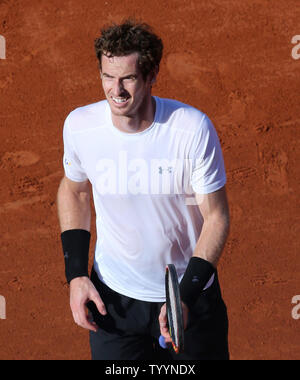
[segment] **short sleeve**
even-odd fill
[[[63,134],[64,148],[63,165],[65,172],[66,177],[73,181],[78,182],[85,182],[88,178],[82,166],[75,149],[69,124],[68,117],[64,123]]]
[[[195,142],[193,156],[193,163],[191,183],[194,192],[200,194],[207,194],[216,191],[224,186],[226,182],[226,176],[223,156],[218,136],[213,124],[209,118],[204,114]]]

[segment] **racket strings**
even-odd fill
[[[169,330],[172,342],[173,349],[177,354],[183,350],[184,338],[183,318],[182,311],[182,307],[180,297],[180,293],[178,279],[176,269],[174,264],[169,264],[166,269],[165,284],[166,282],[166,297],[167,315],[169,326]]]
[[[174,290],[172,281],[169,281],[169,292],[171,311],[172,322],[171,335],[172,337],[176,346],[178,346],[179,342],[178,335],[178,322],[176,310],[176,299],[175,292]]]

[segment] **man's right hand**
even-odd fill
[[[94,302],[100,314],[106,315],[107,313],[105,306],[98,292],[95,287],[91,281],[88,277],[79,277],[72,280],[70,284],[70,305],[75,323],[81,327],[97,333],[98,327],[95,322],[91,322],[88,317],[86,305],[90,301]]]

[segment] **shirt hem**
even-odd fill
[[[105,280],[105,282],[101,275],[100,277],[95,267],[94,268],[100,281],[110,288],[111,289],[116,292],[127,297],[142,301],[149,302],[157,303],[166,302],[166,300],[165,296],[159,297],[161,296],[155,297],[145,297],[145,295],[141,296],[127,290],[125,291],[114,284],[113,284],[109,281]]]
[[[83,179],[79,179],[75,177],[70,176],[70,175],[65,172],[66,177],[72,181],[77,182],[84,182],[88,180],[88,177]]]
[[[227,181],[225,177],[223,180],[215,182],[215,183],[208,186],[203,187],[199,187],[195,186],[192,187],[196,194],[208,194],[216,191],[220,189],[225,185]]]

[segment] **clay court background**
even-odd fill
[[[292,318],[292,298],[300,293],[299,272],[299,137],[300,115],[299,88],[300,61],[292,57],[292,37],[300,34],[300,2],[296,0],[211,0],[127,1],[106,0],[48,0],[0,0],[0,34],[6,38],[6,59],[0,60],[0,139],[0,174],[1,178],[0,231],[1,235],[0,278],[0,294],[6,298],[6,320],[0,320],[0,359],[89,359],[88,334],[73,323],[69,306],[68,288],[65,283],[56,206],[56,193],[62,175],[62,127],[66,115],[76,107],[95,102],[103,98],[93,43],[103,25],[133,15],[151,24],[164,40],[165,52],[154,94],[163,97],[175,98],[199,108],[213,120],[222,144],[228,179],[227,187],[231,211],[232,227],[220,265],[220,276],[230,320],[230,347],[232,359],[299,359],[300,321]]]

